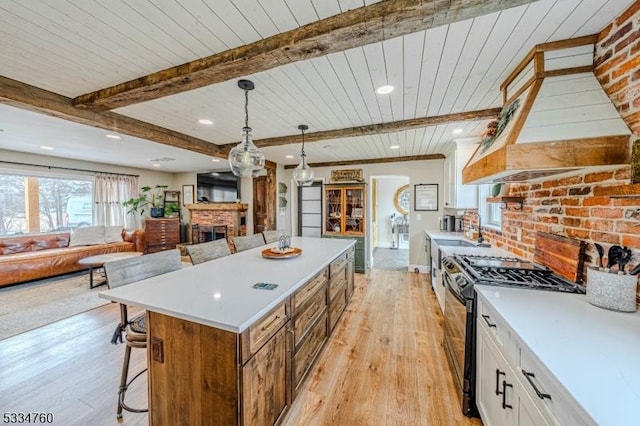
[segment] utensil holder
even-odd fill
[[[606,309],[623,312],[633,312],[637,311],[636,298],[637,276],[633,275],[619,275],[615,273],[600,271],[596,269],[590,268],[587,271],[587,278],[586,293],[587,301],[593,305]]]

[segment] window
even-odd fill
[[[488,184],[486,185],[478,185],[479,207],[479,212],[482,217],[482,224],[500,229],[502,225],[502,214],[501,203],[487,203],[487,198],[491,196],[491,192],[492,184]]]
[[[0,235],[10,235],[67,230],[74,227],[93,224],[93,176],[46,176],[16,172],[0,172]]]

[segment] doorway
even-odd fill
[[[373,203],[372,218],[372,224],[370,232],[372,244],[371,249],[372,269],[398,270],[407,271],[409,264],[409,231],[410,195],[409,176],[390,175],[386,176],[372,176],[371,183],[371,198]]]

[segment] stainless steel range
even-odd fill
[[[582,294],[586,292],[585,287],[567,280],[555,274],[547,268],[532,262],[512,257],[482,256],[473,255],[454,255],[443,259],[443,278],[446,289],[444,319],[444,345],[459,393],[461,396],[463,413],[468,416],[478,416],[475,401],[475,359],[476,299],[474,285],[483,285],[504,286]]]

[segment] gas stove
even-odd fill
[[[457,287],[458,293],[466,297],[472,297],[471,287],[476,284],[516,287],[531,289],[537,289],[570,293],[584,294],[586,291],[584,286],[569,281],[557,275],[549,269],[533,262],[512,257],[485,256],[471,255],[454,255],[443,260],[443,264],[446,272],[451,278],[450,283]]]

